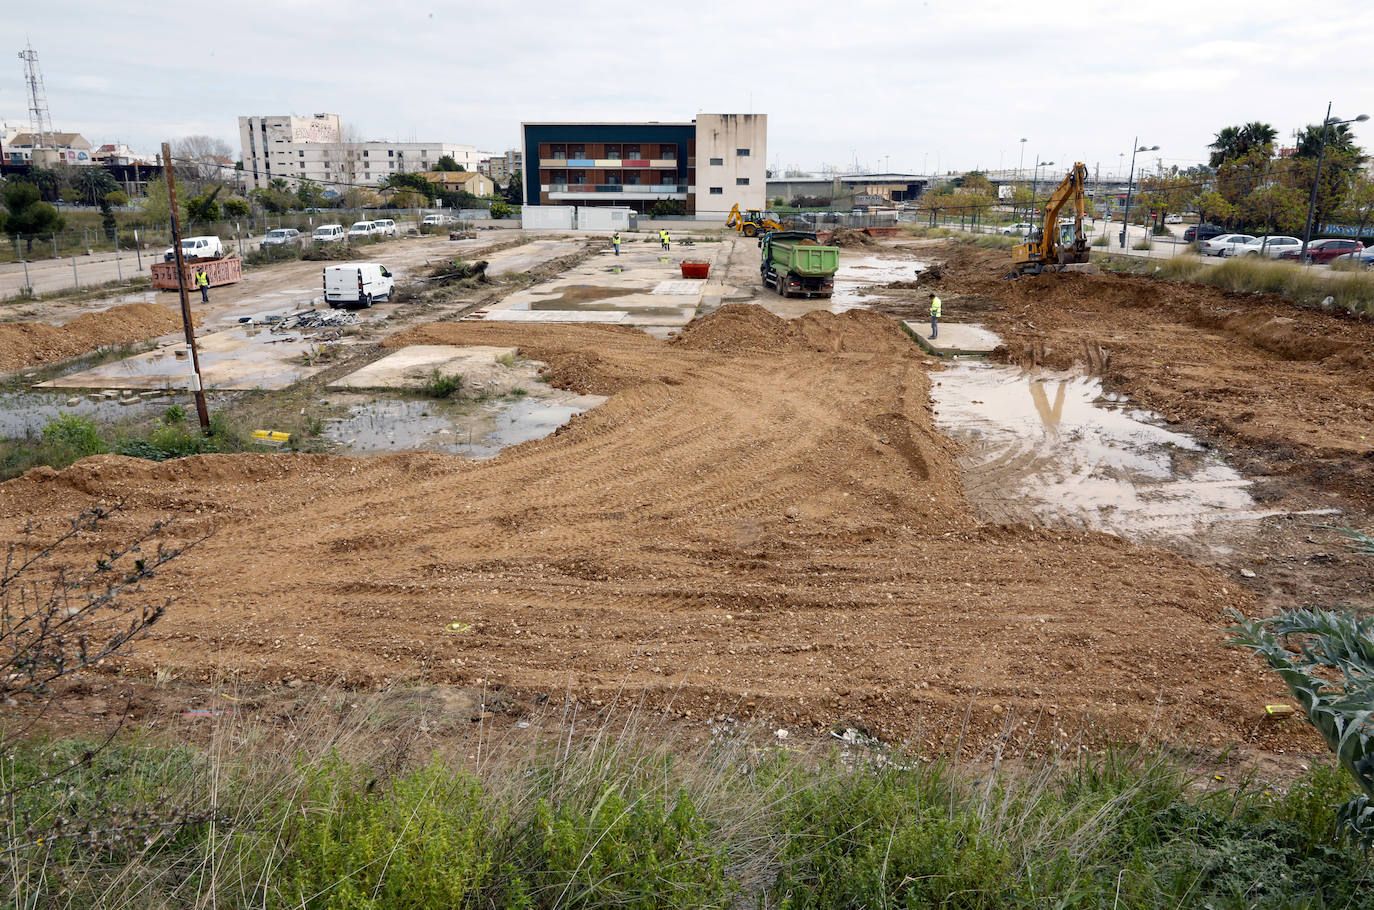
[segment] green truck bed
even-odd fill
[[[776,234],[767,238],[766,252],[771,263],[776,270],[808,277],[824,277],[833,275],[838,269],[840,251],[838,247],[815,245],[814,238],[780,236]],[[796,232],[777,232],[782,234]]]

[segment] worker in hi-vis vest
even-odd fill
[[[620,256],[621,235],[618,231],[613,234],[612,240],[615,256]]]
[[[931,324],[931,332],[930,336],[932,340],[938,336],[938,321],[941,314],[941,299],[932,292],[929,295],[930,304],[929,309]]]
[[[670,250],[670,237],[669,232],[665,229],[661,229],[659,233],[660,234],[661,246],[663,250]]]
[[[202,298],[202,302],[208,303],[208,289],[210,285],[207,272],[203,269],[198,269],[195,274],[195,285],[200,291]]]

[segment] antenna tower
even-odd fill
[[[25,62],[25,79],[28,86],[30,102],[29,109],[32,133],[36,141],[36,148],[45,148],[49,146],[49,138],[54,132],[46,98],[45,90],[37,53],[29,43],[23,51],[19,52],[19,58]]]

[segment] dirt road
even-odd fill
[[[199,680],[226,672],[268,682],[291,678],[371,684],[401,676],[602,703],[622,690],[695,719],[722,712],[768,716],[790,725],[860,724],[889,739],[911,737],[927,744],[1068,741],[1086,726],[1088,738],[1185,735],[1196,745],[1312,746],[1299,726],[1271,727],[1258,720],[1283,687],[1242,654],[1223,648],[1223,609],[1250,603],[1224,579],[1173,555],[1100,534],[979,525],[962,493],[954,444],[933,429],[926,361],[891,321],[869,312],[818,313],[787,323],[755,307],[729,305],[693,324],[670,344],[621,327],[445,323],[416,328],[387,342],[509,344],[548,364],[555,385],[613,397],[560,432],[478,464],[436,454],[354,460],[325,456],[201,456],[161,465],[103,455],[59,473],[42,468],[0,487],[0,525],[7,540],[19,540],[28,522],[48,534],[88,503],[124,500],[127,511],[61,554],[74,565],[159,518],[176,517],[178,538],[216,532],[146,588],[146,597],[176,596],[178,602],[126,666]]]

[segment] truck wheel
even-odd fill
[[[758,230],[756,226],[752,224],[746,224],[743,229],[743,233],[748,237],[754,237],[758,235]]]

